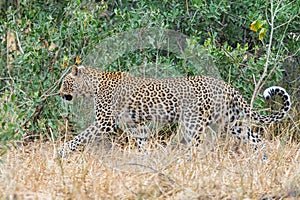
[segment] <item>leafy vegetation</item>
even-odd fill
[[[274,85],[283,85],[291,95],[293,100],[299,99],[299,73],[299,51],[300,47],[299,36],[300,19],[299,14],[300,1],[275,1],[267,2],[262,0],[238,1],[223,0],[211,1],[193,0],[187,1],[175,0],[169,1],[165,0],[155,1],[142,0],[122,1],[23,1],[7,1],[1,0],[0,29],[1,44],[0,57],[0,103],[0,131],[1,149],[4,150],[9,141],[23,139],[43,139],[52,140],[61,136],[64,131],[66,116],[66,111],[57,92],[62,74],[66,71],[67,67],[75,63],[75,57],[80,57],[84,63],[86,57],[94,52],[96,47],[105,39],[130,30],[148,28],[168,29],[176,31],[188,36],[189,44],[197,44],[207,52],[224,80],[229,82],[241,92],[249,102],[257,93],[263,87]],[[148,48],[141,51],[127,52],[105,68],[109,70],[115,70],[130,71],[148,63],[158,66],[162,65],[171,68],[179,75],[192,75],[197,74],[191,63],[186,64],[184,56],[160,50]],[[299,141],[299,102],[295,102],[291,117],[286,124],[291,127],[289,136]],[[258,110],[267,106],[260,96],[253,104]]]

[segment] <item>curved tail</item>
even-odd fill
[[[267,100],[271,99],[273,96],[278,95],[280,96],[283,101],[283,105],[280,109],[280,110],[270,115],[262,115],[258,114],[258,117],[255,119],[254,120],[258,121],[261,123],[275,123],[280,121],[284,119],[289,111],[291,107],[291,102],[289,94],[286,92],[284,88],[277,86],[273,86],[266,89],[263,94],[264,98]]]

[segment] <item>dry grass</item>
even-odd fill
[[[11,150],[2,158],[0,191],[1,199],[264,199],[285,199],[283,198],[294,199],[300,198],[300,144],[283,144],[277,140],[268,143],[268,161],[263,163],[259,154],[253,152],[251,148],[244,145],[236,150],[235,142],[218,139],[211,144],[207,143],[190,149],[171,146],[154,148],[148,155],[143,155],[131,149],[110,148],[112,149],[99,148],[94,152],[90,150],[84,153],[75,153],[63,160],[56,159],[54,154],[55,150],[54,144],[36,142],[21,148]]]

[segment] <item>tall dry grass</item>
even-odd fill
[[[134,149],[126,148],[122,150],[118,147],[92,149],[82,153],[77,152],[64,159],[60,160],[55,158],[56,144],[50,142],[46,143],[37,142],[11,150],[2,158],[0,191],[1,199],[269,199],[300,199],[300,144],[292,143],[284,143],[278,139],[267,142],[268,161],[262,163],[261,154],[253,151],[251,147],[243,144],[238,146],[235,140],[231,138],[225,140],[220,138],[209,140],[197,147],[185,148],[169,145],[165,147],[159,146],[151,149],[148,155],[143,155]]]

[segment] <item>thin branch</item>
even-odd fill
[[[255,86],[253,94],[251,100],[250,106],[251,110],[253,108],[254,100],[258,94],[262,87],[262,83],[264,79],[267,75],[268,68],[269,66],[269,62],[271,55],[272,44],[273,40],[274,26],[275,14],[274,16],[273,9],[274,5],[272,0],[270,1],[271,5],[270,11],[271,13],[271,23],[269,24],[271,28],[270,33],[270,35],[268,47],[266,60],[264,70],[262,75]]]
[[[243,63],[241,63],[228,52],[225,48],[221,46],[221,48],[225,53],[228,57],[229,57],[236,63],[240,66],[249,68],[249,66]]]
[[[285,25],[290,23],[292,21],[297,17],[299,16],[297,15],[295,15],[291,18],[289,18],[291,19],[286,22],[279,25],[274,28],[275,29],[277,29]]]
[[[266,20],[269,25],[270,24],[271,24],[270,20],[269,19],[268,13],[268,9],[267,5],[265,10]]]
[[[14,79],[16,78],[4,77],[0,77],[0,80],[9,80]]]
[[[283,45],[284,47],[283,42],[284,37],[285,39],[286,32],[288,28],[288,24],[285,28],[285,29],[283,33],[280,41],[279,46],[275,59],[277,60],[279,56],[279,53],[282,47]]]
[[[69,71],[71,68],[72,67],[70,67],[66,69],[63,73],[59,79],[59,80],[56,81],[45,93],[41,95],[41,98],[46,98],[44,97],[52,96],[51,94],[56,88],[65,76]],[[57,94],[56,92],[55,94]]]
[[[298,51],[299,53],[300,49],[300,47],[296,52],[289,56],[287,56],[279,60],[277,60],[279,61],[275,63],[275,67],[273,68],[272,68],[267,77],[266,79],[267,81],[270,77],[279,66],[277,63],[280,62],[282,62],[287,59],[296,55]],[[265,80],[263,83],[264,86],[265,82]]]
[[[292,1],[288,3],[287,4],[282,6],[283,7],[278,8],[277,6],[278,13],[280,11],[291,4],[292,4],[297,0],[293,0],[295,1]],[[281,5],[281,2],[280,3]]]
[[[274,67],[271,70],[264,81],[263,81],[262,85],[264,85],[266,82],[271,76],[274,72],[279,66],[278,64],[279,62],[283,62],[285,60],[290,57],[292,57],[297,54],[297,53],[300,49],[300,48],[295,51],[296,52],[292,54],[292,55],[284,57],[284,58],[279,59],[280,48],[281,49],[283,45],[283,40],[285,37],[288,27],[289,23],[298,15],[296,15],[287,22],[280,25],[274,28],[274,30],[284,25],[286,25],[285,29],[280,40],[280,47],[279,45],[278,50],[275,58],[276,62]]]
[[[274,19],[276,15],[280,10],[279,6],[281,5],[282,1],[283,0],[280,0],[277,4],[277,5],[274,11]],[[284,7],[283,5],[282,9]],[[272,3],[273,5],[273,2]]]
[[[16,37],[19,50],[21,53],[22,54],[24,54],[24,52],[21,46],[21,42],[20,42],[18,33],[16,30],[15,33]]]
[[[36,106],[34,111],[27,120],[24,121],[21,125],[22,127],[26,125],[32,118],[33,116],[33,121],[35,121],[39,115],[43,108],[45,102],[48,97],[53,95],[50,95],[56,88],[61,81],[65,76],[67,74],[71,67],[70,67],[66,69],[58,81],[55,82],[53,86],[48,89],[40,98],[41,98],[41,102],[40,104]],[[18,132],[17,129],[16,132]],[[55,94],[57,94],[56,92]]]

